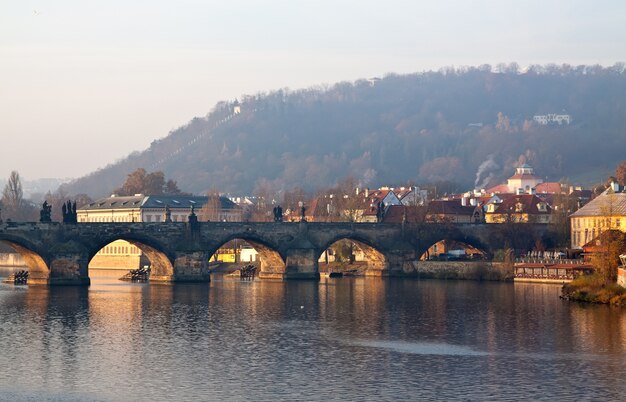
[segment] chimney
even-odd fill
[[[365,198],[369,197],[369,189],[367,186],[365,189]]]
[[[468,201],[468,197],[463,196],[461,199],[461,205],[465,207],[466,205],[467,207]]]
[[[477,204],[477,199],[475,198],[471,198],[470,201],[470,205],[472,206],[476,206]]]
[[[620,191],[620,187],[618,182],[612,181],[610,184],[612,190],[616,193]]]

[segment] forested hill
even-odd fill
[[[488,66],[405,75],[388,75],[383,78],[340,83],[330,87],[279,91],[242,97],[240,114],[232,115],[234,102],[220,102],[205,118],[195,118],[163,139],[155,140],[147,150],[133,153],[128,157],[69,184],[64,188],[70,193],[86,193],[94,197],[105,195],[122,184],[127,174],[140,167],[150,171],[161,170],[184,191],[199,193],[212,189],[222,192],[249,194],[260,189],[289,189],[298,186],[310,191],[331,185],[349,175],[370,186],[404,184],[410,181],[418,184],[451,181],[466,189],[506,179],[520,160],[530,163],[538,174],[553,180],[565,179],[586,184],[603,180],[626,155],[626,73],[623,63],[612,67],[586,66],[535,66],[520,73],[514,64],[494,71]],[[541,126],[532,122],[532,116],[550,113],[571,114],[572,124]]]

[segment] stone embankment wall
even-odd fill
[[[28,268],[21,254],[17,253],[0,253],[0,267],[13,267]]]
[[[513,264],[509,263],[484,261],[419,261],[414,263],[414,271],[410,273],[420,278],[478,280],[507,281],[512,281],[514,276]]]

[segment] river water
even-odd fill
[[[370,278],[345,278],[298,282],[245,281],[215,278],[210,284],[132,284],[116,280],[120,272],[93,272],[90,288],[46,288],[0,285],[0,400],[391,400],[624,400],[626,395],[626,310],[604,306],[584,306],[559,300],[559,286],[551,285]]]

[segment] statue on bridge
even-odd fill
[[[76,202],[72,202],[68,200],[67,202],[62,205],[62,209],[63,223],[77,223],[77,219]]]
[[[164,218],[164,222],[172,222],[171,214],[171,210],[168,204],[166,204],[165,207]]]
[[[195,213],[195,206],[193,205],[192,204],[190,213],[188,216],[188,221],[190,224],[192,228],[198,227],[197,226],[198,222],[198,218],[196,214]]]
[[[273,208],[274,219],[274,222],[282,222],[283,220],[283,210],[281,206],[279,205]]]
[[[45,200],[40,211],[40,222],[44,223],[51,222],[51,212],[52,206]]]
[[[381,201],[377,203],[377,207],[376,214],[377,222],[382,222],[383,219],[385,214],[385,206],[383,202],[384,201]]]
[[[302,202],[301,209],[301,222],[306,222],[305,211],[306,213],[306,208],[304,204]]]

